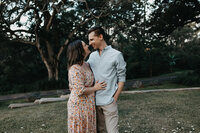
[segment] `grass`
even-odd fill
[[[124,131],[131,133],[131,132],[138,133],[173,133],[188,133],[191,131],[196,133],[200,132],[200,100],[199,102],[200,96],[200,91],[188,91],[170,92],[148,93],[139,94],[133,95],[121,95],[119,103],[120,116],[121,120],[120,121],[120,125],[121,129],[119,130],[123,133]]]
[[[156,76],[150,77],[136,78],[138,80],[142,80],[151,78],[162,77],[175,76],[179,76],[185,74],[189,72],[192,72],[194,70],[179,70],[169,73],[163,74]],[[128,79],[125,81],[132,81],[132,79]]]
[[[192,72],[194,70],[182,70],[178,71],[178,70],[174,72],[161,75],[160,74],[161,78],[163,76],[177,76],[185,74],[189,72]]]
[[[183,88],[187,88],[188,86],[183,85],[174,83],[172,82],[164,82],[164,83],[157,85],[152,85],[144,86],[140,88],[128,88],[125,90],[148,90],[163,89],[168,89]]]
[[[184,85],[168,82],[158,85],[149,86],[145,86],[142,88],[137,88],[143,90],[147,90],[162,89],[169,89],[180,88],[184,88],[189,87]]]
[[[55,102],[57,103],[53,103],[38,105],[34,106],[15,109],[7,109],[5,106],[1,108],[0,117],[0,131],[10,133],[60,133],[65,133],[67,130],[67,102]]]
[[[165,92],[144,93],[140,94],[121,94],[121,95],[118,101],[119,114],[120,118],[119,123],[120,133],[191,133],[189,132],[200,133],[200,127],[200,90],[193,90],[189,91]],[[10,133],[63,133],[67,132],[67,101],[61,102],[51,103],[15,109],[8,109],[7,106],[10,102],[0,104],[0,131],[3,133],[5,132]]]

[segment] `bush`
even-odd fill
[[[178,76],[178,77],[175,82],[178,83],[189,86],[200,86],[200,75],[199,70],[197,70],[195,71],[189,72],[185,74]]]
[[[41,80],[43,81],[39,81],[38,84],[38,88],[41,90],[51,90],[60,89],[64,89],[68,88],[68,82],[65,80],[49,80],[51,81],[47,80]]]
[[[10,94],[17,93],[21,93],[37,91],[51,90],[64,89],[68,89],[68,84],[67,80],[62,79],[57,81],[56,80],[52,80],[50,81],[46,79],[38,81],[37,81],[30,84],[25,83],[23,84],[14,84],[0,85],[0,95]]]

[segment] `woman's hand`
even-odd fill
[[[105,81],[99,83],[99,81],[96,81],[94,87],[94,88],[96,91],[99,90],[105,90],[107,85]]]

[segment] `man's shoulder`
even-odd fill
[[[89,55],[97,55],[98,53],[98,51],[96,50],[90,53],[92,54]]]
[[[119,55],[117,54],[121,54],[122,53],[118,50],[114,48],[110,48],[109,51],[114,54]]]
[[[89,58],[97,56],[98,52],[97,54],[97,51],[93,51],[89,56]]]

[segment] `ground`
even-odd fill
[[[157,92],[134,94],[121,94],[121,95],[118,101],[119,115],[120,118],[119,123],[120,133],[184,133],[188,133],[192,132],[196,133],[200,132],[200,94],[200,90],[187,90],[189,91],[166,92]],[[63,133],[67,132],[67,101],[61,102],[51,103],[34,106],[15,109],[8,109],[7,106],[10,103],[1,103],[0,110],[0,131],[3,133],[5,132],[10,133],[58,133],[56,132]]]

